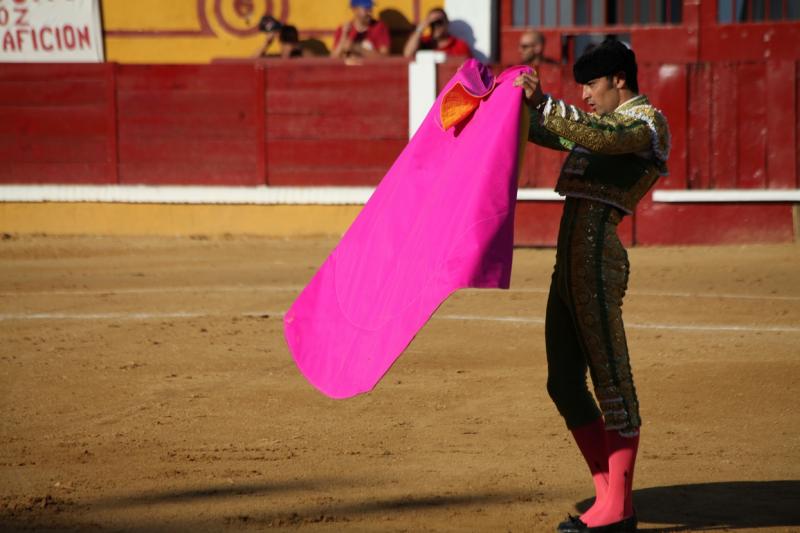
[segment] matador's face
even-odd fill
[[[612,75],[593,79],[582,85],[582,98],[593,111],[601,115],[613,112],[621,103],[620,89],[625,88],[625,79],[616,75]]]

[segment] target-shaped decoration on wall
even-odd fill
[[[262,16],[270,15],[281,21],[286,21],[289,16],[289,0],[206,0],[206,8],[205,12],[218,27],[227,33],[241,37],[253,36],[259,32],[258,24]],[[211,13],[208,12],[211,7]]]

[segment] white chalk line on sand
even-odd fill
[[[771,300],[800,301],[800,296],[790,295],[778,295],[772,294],[766,295],[733,293],[699,292],[677,291],[661,291],[633,290],[626,292],[626,295],[641,296],[684,298],[725,299],[762,300]],[[550,289],[538,288],[520,288],[518,289],[510,289],[509,292],[536,293],[546,294]]]
[[[705,325],[695,325],[648,323],[626,322],[625,329],[646,329],[692,331],[719,331],[742,332],[781,332],[800,333],[800,327],[788,326],[742,325],[711,324]],[[451,320],[480,321],[491,321],[543,325],[546,321],[542,318],[506,316],[455,315],[443,315],[435,318]]]
[[[214,286],[153,287],[104,289],[69,289],[18,291],[0,291],[0,296],[53,295],[72,295],[76,296],[89,295],[116,295],[166,293],[253,292],[280,292],[299,293],[304,287],[300,285],[273,286],[269,285],[218,285]],[[751,294],[704,292],[632,290],[626,293],[632,296],[641,296],[685,298],[725,299],[792,301],[800,301],[800,295]],[[550,290],[546,288],[514,288],[502,291],[508,293],[528,293],[547,294]],[[488,289],[466,289],[462,291],[484,292]]]
[[[174,312],[131,312],[87,313],[42,313],[0,314],[0,321],[59,320],[89,321],[98,320],[132,321],[218,317],[233,316],[267,318],[283,318],[284,313],[280,311],[254,311],[240,313],[178,311]],[[708,331],[725,332],[775,332],[800,333],[800,327],[788,326],[773,326],[752,324],[746,325],[712,324],[701,325],[658,323],[641,323],[633,322],[624,324],[627,329],[691,331],[704,332]],[[536,317],[464,315],[444,315],[433,315],[432,320],[496,322],[543,325],[545,319]]]
[[[241,292],[299,292],[304,286],[279,286],[257,285],[252,286],[242,285],[223,285],[221,286],[212,286],[156,287],[126,288],[104,289],[65,289],[21,291],[0,291],[0,296],[50,295],[100,296],[109,295],[168,293]]]

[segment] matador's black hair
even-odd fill
[[[638,93],[638,84],[637,77],[638,69],[634,52],[628,46],[617,40],[608,38],[599,45],[590,48],[580,56],[573,66],[573,73],[576,83],[587,84],[590,80],[602,77],[616,75],[619,71],[624,72],[627,86],[633,93]]]

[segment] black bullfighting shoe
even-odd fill
[[[625,533],[637,531],[638,520],[635,514],[630,517],[614,523],[601,526],[589,527],[577,517],[569,515],[567,520],[559,524],[557,531],[560,533]]]
[[[560,523],[557,528],[557,531],[561,533],[577,533],[583,531],[587,528],[586,524],[581,521],[579,517],[571,515],[568,515],[568,519]]]

